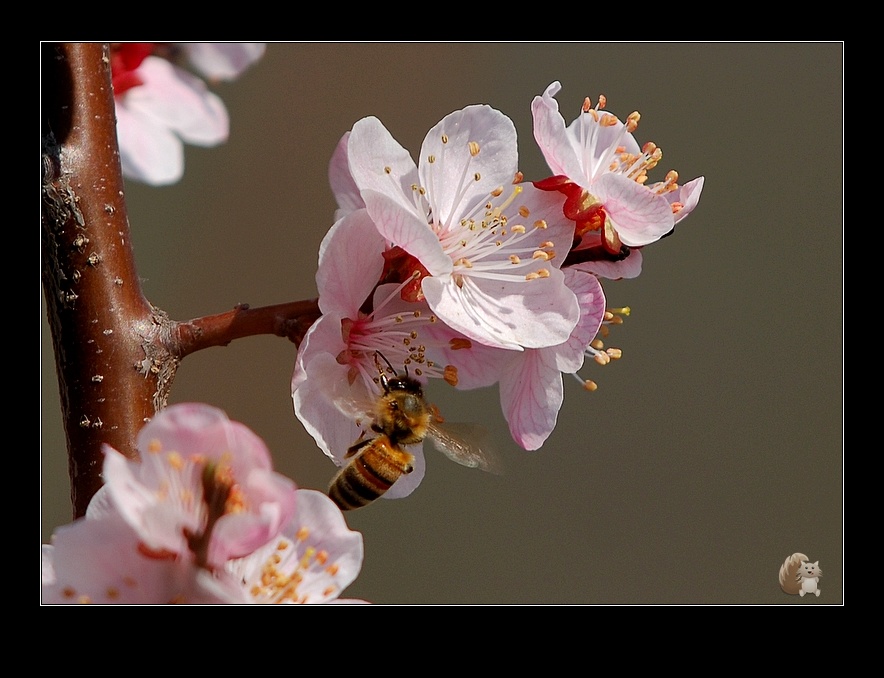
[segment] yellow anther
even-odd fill
[[[495,198],[500,196],[503,192],[503,187],[501,186],[496,188],[490,193]]]
[[[458,372],[456,367],[452,365],[447,365],[443,371],[443,378],[445,382],[452,386],[456,386],[458,382]]]
[[[392,173],[392,169],[388,166],[385,166],[384,168],[384,172],[387,174],[391,174]]]
[[[310,533],[309,529],[306,527],[301,527],[295,535],[297,540],[302,542],[307,539]]]
[[[522,234],[526,232],[526,230],[524,226],[519,224],[510,227],[511,232]]]
[[[548,228],[548,225],[546,221],[542,219],[535,221],[533,225],[536,229],[544,230]]]
[[[463,338],[454,338],[448,341],[451,350],[455,350],[468,349],[472,347],[471,339]]]
[[[435,155],[431,155],[433,154],[429,155],[427,159],[429,163],[435,163],[436,159]]]
[[[593,380],[586,379],[583,384],[584,389],[591,392],[597,390],[598,386]]]
[[[618,122],[617,118],[610,114],[606,113],[601,115],[599,121],[599,125],[603,127],[610,127],[615,126]]]
[[[604,109],[606,106],[606,99],[605,95],[601,94],[599,96],[599,100],[597,108],[600,109]]]
[[[478,182],[479,181],[481,180],[481,174],[478,172],[477,171],[474,175],[474,181]]]
[[[546,261],[550,259],[550,255],[546,252],[541,250],[536,250],[532,255],[532,259],[542,259]]]
[[[592,108],[591,101],[589,97],[585,97],[582,107],[582,111],[587,114]]]
[[[594,360],[600,365],[605,365],[609,363],[611,359],[606,353],[598,353],[594,355]]]
[[[478,143],[472,140],[469,144],[469,150],[472,157],[474,157],[478,155],[480,151],[480,147]]]
[[[167,456],[167,460],[171,468],[180,471],[184,467],[185,463],[183,457],[177,452],[170,452]]]
[[[598,339],[594,339],[590,344],[591,347],[597,350],[601,350],[605,347],[602,341]]]
[[[445,134],[444,133],[441,137],[441,140],[443,144],[447,144],[449,139],[448,140],[448,136]]]
[[[524,177],[522,172],[521,171],[517,171],[514,176],[512,184],[517,184],[522,182]]]
[[[612,360],[616,360],[622,358],[622,353],[621,349],[615,348],[606,348],[606,353]]]
[[[516,255],[510,255],[510,257],[509,258],[512,264],[517,264],[521,263],[521,259]]]
[[[152,453],[159,453],[162,449],[162,442],[158,439],[152,439],[148,444],[148,451]]]
[[[526,218],[530,215],[530,210],[525,206],[520,206],[518,210],[518,214],[519,213],[521,217]]]

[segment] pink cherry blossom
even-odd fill
[[[51,544],[41,547],[43,603],[156,604],[365,602],[338,599],[340,594],[359,574],[363,556],[362,535],[348,528],[341,512],[328,497],[314,490],[296,490],[294,483],[271,471],[269,454],[263,443],[246,427],[228,420],[220,410],[201,404],[171,405],[145,426],[138,440],[142,462],[131,462],[106,446],[105,483],[89,504],[85,517],[56,530]]]
[[[418,166],[375,117],[364,118],[355,124],[347,142],[346,156],[351,175],[369,214],[384,238],[418,260],[427,274],[421,280],[421,290],[433,312],[448,326],[474,341],[495,347],[518,350],[555,345],[565,341],[576,324],[579,313],[574,295],[564,283],[555,249],[565,253],[573,238],[573,223],[563,218],[560,196],[513,183],[518,171],[516,131],[508,117],[487,106],[470,106],[445,118],[425,136]]]
[[[314,490],[300,489],[297,494],[297,513],[276,539],[243,558],[229,562],[225,570],[241,583],[253,603],[360,603],[365,601],[339,599],[340,593],[355,580],[361,568],[363,556],[363,535],[348,528],[341,510],[323,493]]]
[[[242,424],[230,421],[222,411],[203,404],[177,404],[160,411],[139,433],[137,444],[142,458],[138,461],[129,460],[112,448],[105,446],[104,488],[113,507],[137,533],[147,548],[158,553],[171,553],[181,557],[192,557],[201,565],[215,567],[229,559],[250,553],[273,537],[294,512],[294,483],[272,470],[271,457],[262,440]]]
[[[406,372],[423,382],[430,378],[453,378],[453,371],[426,358],[427,339],[439,342],[456,339],[456,333],[441,326],[425,302],[406,302],[401,297],[402,284],[378,284],[384,272],[386,244],[365,208],[350,213],[332,226],[321,244],[317,280],[321,316],[309,330],[299,348],[292,384],[294,411],[324,453],[341,467],[348,448],[364,433],[370,422],[365,413],[379,393],[377,353],[401,372]],[[408,447],[415,459],[413,472],[399,479],[383,497],[397,498],[409,495],[423,479],[425,467],[422,445]],[[431,327],[435,330],[431,336],[426,331]]]
[[[229,560],[212,569],[200,566],[189,559],[147,549],[138,534],[120,514],[111,510],[89,511],[85,517],[55,531],[52,545],[43,545],[41,555],[42,603],[47,604],[177,604],[362,603],[366,601],[339,598],[341,592],[354,581],[360,571],[363,557],[363,540],[361,534],[348,528],[341,512],[328,497],[318,491],[302,489],[296,491],[297,511],[268,543],[241,558]]]
[[[577,237],[589,229],[602,229],[605,245],[616,255],[622,246],[638,247],[652,243],[672,231],[676,223],[688,215],[697,204],[704,180],[702,176],[679,188],[677,172],[671,171],[662,182],[647,184],[648,174],[660,161],[663,152],[651,142],[640,148],[632,133],[638,125],[639,113],[630,114],[625,123],[603,109],[604,100],[592,108],[587,98],[578,117],[566,128],[555,97],[562,85],[554,81],[541,96],[535,97],[532,107],[535,138],[558,184],[547,188],[562,191],[567,197],[565,212],[578,222]]]
[[[227,111],[221,99],[209,90],[203,80],[184,69],[177,63],[190,57],[201,72],[212,79],[230,79],[237,76],[263,54],[263,43],[187,43],[182,45],[155,43],[113,43],[111,59],[116,106],[118,140],[123,171],[126,177],[153,185],[164,185],[176,182],[184,175],[184,143],[202,146],[214,146],[226,141],[230,129]]]

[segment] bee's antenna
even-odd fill
[[[387,358],[379,351],[375,351],[375,362],[379,372],[384,375],[384,371],[381,367],[378,361],[378,356],[380,356],[387,365],[392,373],[395,375],[398,373]],[[405,366],[405,371],[407,376],[407,366]]]
[[[396,371],[388,360],[380,351],[376,351],[374,355],[374,359],[379,375],[381,385],[385,392],[389,392],[389,380],[385,371],[380,364],[378,357],[382,358],[390,369],[391,373],[396,374]]]

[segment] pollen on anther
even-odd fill
[[[503,187],[501,186],[502,187],[498,187],[491,191],[491,195],[496,198],[500,196],[503,192]]]
[[[583,382],[584,389],[591,392],[597,390],[598,384],[592,380],[588,379]]]
[[[449,140],[447,135],[445,134],[444,133],[441,137],[441,140],[443,144],[447,144]]]
[[[525,206],[520,206],[518,210],[518,214],[519,213],[521,217],[526,218],[530,215],[530,210]]]
[[[391,174],[393,169],[388,166],[385,166],[384,168],[384,172],[387,174]]]
[[[472,140],[469,144],[469,148],[470,154],[474,157],[478,155],[480,151],[480,147],[478,143]]]
[[[159,453],[162,449],[162,442],[158,439],[153,439],[149,441],[147,448],[148,448],[148,452],[154,453]]]
[[[521,263],[521,259],[516,255],[510,255],[509,259],[512,264],[517,264]]]
[[[339,566],[337,563],[333,563],[335,564],[330,565],[326,568],[326,572],[329,574],[333,576],[337,574],[339,570]]]
[[[295,536],[298,541],[304,541],[309,536],[310,532],[307,527],[301,527],[298,531]]]
[[[544,230],[548,228],[548,225],[546,221],[541,219],[534,222],[534,228]]]
[[[443,371],[443,378],[448,384],[452,386],[456,386],[458,382],[458,372],[456,367],[452,365],[446,365]]]
[[[431,155],[433,154],[429,155],[427,159],[429,163],[435,163],[436,159],[435,155]]]

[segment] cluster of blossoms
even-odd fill
[[[272,470],[270,455],[265,445],[249,428],[228,419],[222,411],[199,403],[168,406],[143,428],[137,441],[142,460],[134,463],[106,445],[103,472],[105,484],[90,502],[86,516],[55,531],[51,545],[42,546],[42,581],[43,603],[157,604],[365,602],[339,599],[339,594],[357,577],[363,559],[362,534],[349,530],[339,509],[321,492],[297,488],[290,480]]]
[[[208,89],[203,79],[185,69],[185,64],[211,82],[234,79],[262,56],[265,50],[265,43],[111,43],[111,67],[116,109],[118,140],[124,176],[152,185],[164,185],[179,181],[183,175],[184,161],[183,143],[204,146],[215,146],[228,140],[229,120],[226,108],[220,98]]]
[[[650,142],[641,148],[633,136],[639,114],[629,115],[625,122],[586,100],[578,117],[567,127],[554,98],[561,86],[556,81],[533,101],[534,135],[553,175],[538,182],[524,182],[518,167],[516,128],[508,117],[487,105],[472,105],[448,115],[426,134],[417,164],[376,117],[362,118],[341,140],[330,163],[329,179],[338,204],[334,223],[321,244],[317,277],[321,315],[300,344],[292,385],[295,412],[322,450],[341,467],[348,447],[363,433],[364,424],[340,404],[367,400],[379,393],[377,353],[397,369],[423,381],[437,377],[462,390],[498,384],[501,407],[515,442],[527,450],[538,449],[552,432],[563,400],[563,374],[577,375],[587,356],[602,364],[620,356],[616,349],[606,349],[601,339],[627,309],[607,310],[600,279],[633,278],[641,272],[641,248],[665,237],[696,206],[703,186],[702,176],[680,187],[675,171],[658,183],[648,183],[648,172],[658,164],[662,151]],[[406,497],[421,482],[425,467],[422,449],[414,449],[414,471],[398,480],[384,497]]]

